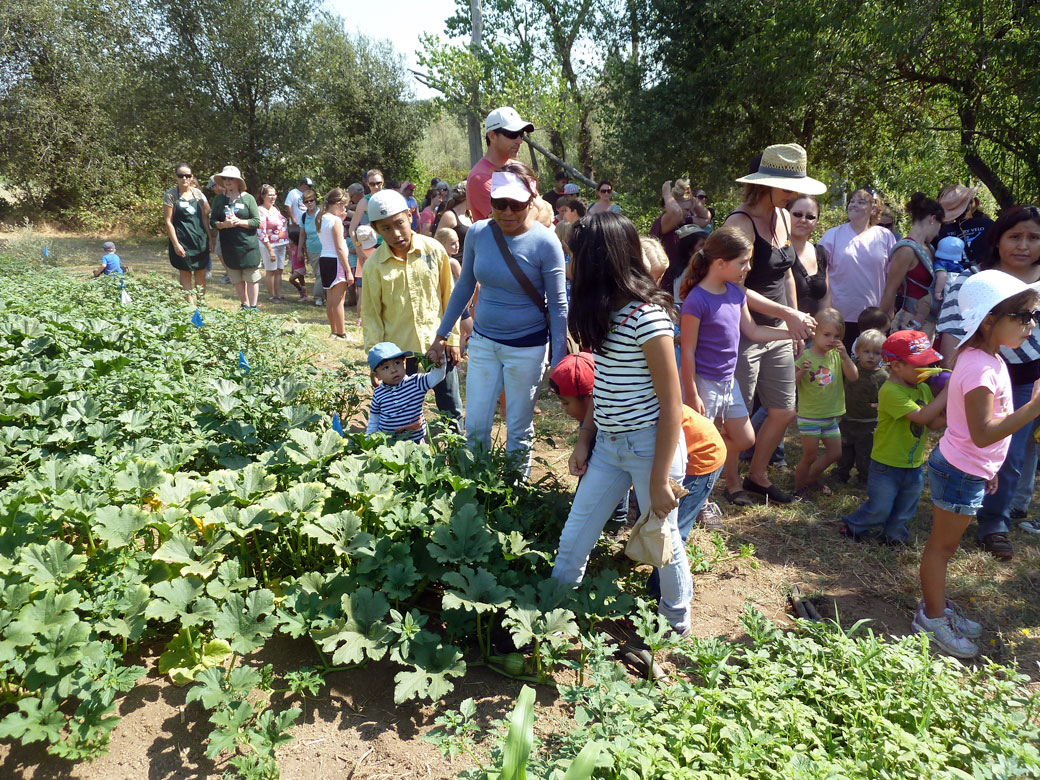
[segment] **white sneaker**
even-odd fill
[[[923,606],[918,608],[911,626],[911,630],[916,633],[924,633],[944,652],[957,658],[968,659],[976,657],[979,653],[979,649],[971,640],[960,634],[954,626],[952,612],[948,607],[944,612],[943,616],[933,619],[926,617]]]
[[[962,636],[971,639],[978,639],[982,634],[982,625],[966,617],[952,601],[947,600],[945,612],[951,616],[953,626]]]
[[[324,305],[324,304],[323,300],[316,298],[314,300],[314,305],[319,307]]]
[[[1035,519],[1033,520],[1024,520],[1018,523],[1018,527],[1023,531],[1032,535],[1040,535],[1040,520]]]

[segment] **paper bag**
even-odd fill
[[[649,564],[659,568],[665,566],[672,560],[673,552],[671,534],[667,516],[663,518],[658,517],[652,508],[648,508],[632,528],[625,550],[626,555],[636,562]],[[686,495],[688,491],[673,480],[669,481],[677,500]]]

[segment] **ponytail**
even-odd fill
[[[730,226],[720,228],[710,233],[702,248],[691,257],[680,286],[680,297],[684,298],[689,291],[706,277],[712,263],[719,259],[730,262],[744,257],[753,247],[752,242],[744,232]]]
[[[692,255],[680,283],[679,294],[679,298],[684,299],[692,288],[705,278],[712,262],[707,256],[703,248]]]

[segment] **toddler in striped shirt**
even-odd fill
[[[381,342],[372,347],[368,355],[368,362],[376,383],[371,404],[367,433],[381,432],[420,442],[426,440],[427,428],[423,412],[423,406],[426,393],[446,377],[447,365],[443,363],[429,372],[406,375],[405,362],[413,353],[399,348],[395,343]]]

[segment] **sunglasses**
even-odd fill
[[[612,192],[612,188],[603,188],[605,189],[600,189],[599,192],[602,193],[607,194]]]
[[[1021,311],[1006,314],[1007,317],[1017,320],[1022,326],[1030,326],[1036,323],[1040,323],[1040,312],[1036,311]]]
[[[317,202],[316,199],[305,199],[304,198],[303,203],[308,204],[313,204]]]
[[[500,211],[504,211],[509,210],[515,212],[523,211],[529,207],[531,201],[519,202],[511,199],[499,198],[492,198],[490,202],[493,209]]]
[[[515,140],[519,138],[523,135],[523,131],[510,131],[501,129],[494,131],[498,134],[506,137],[512,140]]]
[[[707,199],[707,195],[705,194],[698,194],[693,196],[694,198],[702,201],[706,201]]]
[[[798,219],[804,219],[808,221],[813,221],[817,220],[818,216],[809,213],[801,212],[791,212],[791,217]]]
[[[178,173],[175,175],[179,178],[189,179],[193,177],[193,173]]]
[[[378,181],[369,181],[367,182],[369,187],[383,186],[384,182],[380,180]]]

